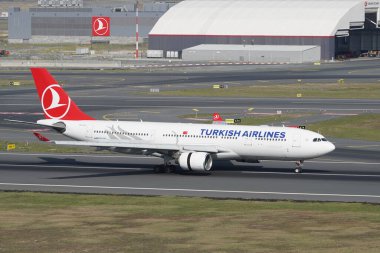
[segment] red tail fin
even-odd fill
[[[214,123],[216,120],[218,122],[223,121],[223,120],[219,113],[214,113],[213,115],[213,119]]]
[[[30,68],[35,82],[36,87],[41,103],[45,116],[45,118],[50,119],[75,120],[95,120],[83,112],[82,112],[58,83],[50,74],[45,68]]]

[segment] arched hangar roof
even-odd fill
[[[365,17],[364,1],[360,0],[184,0],[171,8],[162,16],[150,32],[150,36],[159,35],[184,35],[227,36],[315,36],[328,37],[335,36],[340,30],[347,30],[353,27],[361,26],[364,23]]]

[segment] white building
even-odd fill
[[[184,49],[203,44],[267,45],[303,45],[320,47],[321,53],[321,59],[332,59],[338,54],[359,53],[363,50],[371,50],[380,48],[380,41],[376,41],[380,35],[378,28],[379,20],[379,2],[358,0],[185,0],[168,10],[157,22],[149,34],[149,49],[166,51],[176,51],[181,55]],[[372,42],[366,44],[366,39]]]

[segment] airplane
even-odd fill
[[[294,172],[301,173],[304,161],[326,155],[334,150],[335,146],[319,133],[297,128],[266,126],[259,126],[199,124],[184,123],[111,121],[97,120],[83,112],[45,68],[30,68],[40,100],[45,118],[34,122],[30,122],[15,120],[7,120],[13,122],[31,124],[50,128],[72,139],[68,141],[51,141],[40,134],[34,133],[41,141],[54,143],[58,145],[89,146],[121,153],[158,157],[163,159],[163,164],[159,166],[161,172],[169,172],[178,165],[183,171],[206,172],[211,170],[214,160],[235,160],[239,162],[257,163],[261,160],[295,161],[296,165]]]
[[[213,120],[212,124],[220,124],[224,125],[222,124],[226,125],[227,124],[223,119],[219,113],[215,112],[213,115]]]

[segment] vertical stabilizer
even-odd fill
[[[79,108],[58,83],[45,68],[30,68],[34,79],[35,84],[41,103],[42,108],[46,119],[78,120],[95,120],[93,118],[83,112]]]
[[[215,112],[213,115],[213,124],[226,124],[226,123],[220,115],[219,113]]]

